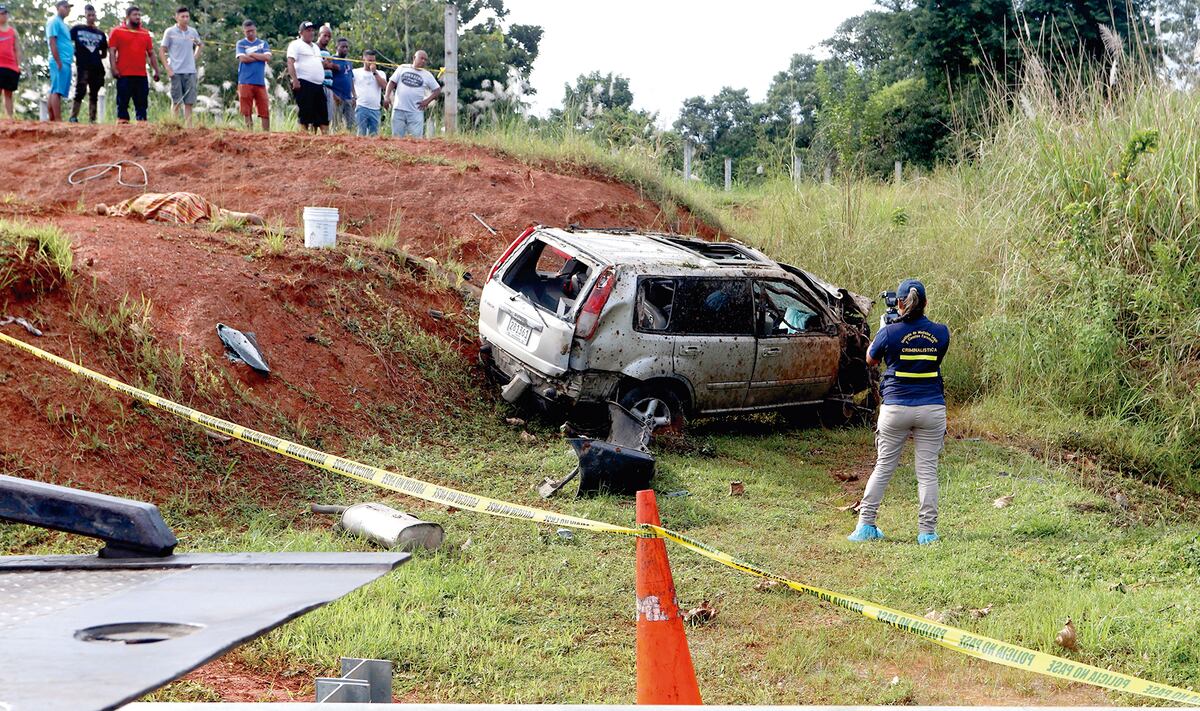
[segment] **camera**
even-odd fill
[[[886,308],[885,312],[880,319],[880,328],[892,323],[897,323],[902,319],[898,309],[898,296],[896,292],[892,291],[885,291],[880,293],[880,298],[884,301]]]

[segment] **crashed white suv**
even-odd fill
[[[542,402],[572,405],[615,401],[658,426],[681,425],[683,416],[765,410],[817,404],[828,417],[843,421],[874,408],[877,372],[864,363],[870,336],[867,316],[871,301],[828,284],[798,268],[781,264],[744,245],[614,229],[546,228],[527,229],[495,262],[482,293],[479,324],[482,357],[510,402],[530,395]]]

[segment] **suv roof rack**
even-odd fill
[[[664,237],[665,240],[677,246],[690,251],[704,258],[717,262],[741,262],[764,263],[762,258],[744,246],[733,242],[709,242],[697,239],[680,237]]]
[[[629,227],[588,227],[573,223],[561,230],[570,234],[585,232],[605,233],[611,235],[636,235],[689,253],[703,259],[727,266],[772,265],[773,261],[749,247],[735,240],[720,242],[710,242],[699,238],[682,236],[677,234]]]
[[[637,228],[629,227],[598,227],[584,226],[577,223],[571,223],[564,230],[569,233],[582,232],[604,232],[616,234],[632,234],[638,232]]]

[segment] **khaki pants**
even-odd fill
[[[875,525],[877,513],[887,487],[897,467],[904,443],[911,435],[914,441],[915,461],[919,503],[918,519],[919,533],[934,533],[936,528],[938,513],[938,457],[943,448],[946,429],[946,409],[944,405],[904,406],[898,405],[883,405],[880,410],[876,432],[877,462],[868,482],[860,506],[859,525]]]

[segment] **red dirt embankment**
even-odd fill
[[[37,296],[24,287],[0,289],[0,315],[26,316],[46,333],[40,339],[11,324],[3,332],[102,372],[230,419],[340,453],[350,438],[413,441],[429,423],[450,418],[463,405],[462,378],[476,379],[473,317],[457,291],[371,246],[352,245],[325,252],[304,251],[293,236],[282,253],[268,248],[262,235],[99,217],[91,211],[97,202],[115,203],[142,191],[117,185],[114,174],[75,187],[67,184],[67,174],[84,165],[126,159],[140,162],[149,172],[148,192],[193,191],[228,209],[258,213],[273,223],[297,228],[303,205],[339,207],[344,230],[369,236],[387,233],[417,256],[460,262],[480,280],[498,253],[530,223],[622,226],[693,231],[687,214],[666,214],[631,187],[566,166],[557,172],[460,144],[182,129],[151,126],[99,127],[0,122],[0,153],[4,158],[0,218],[56,225],[74,242],[74,271],[70,283]],[[244,501],[297,512],[317,482],[314,471],[237,443],[221,443],[186,425],[9,347],[0,345],[0,472],[166,504],[169,522],[180,524],[179,514],[228,511]],[[265,678],[229,662],[216,662],[190,676],[231,700],[296,699],[312,693],[295,679]],[[273,371],[267,378],[226,360],[215,330],[217,322],[256,333]],[[432,334],[460,358],[458,383],[430,382],[423,373],[421,337]],[[471,214],[477,214],[499,232],[491,235]],[[34,541],[3,553],[29,552]]]
[[[74,239],[75,271],[71,284],[35,299],[8,300],[0,293],[0,312],[30,318],[46,335],[38,339],[12,324],[4,332],[110,375],[169,396],[178,391],[189,405],[262,429],[297,437],[280,428],[288,423],[317,437],[325,432],[364,436],[376,431],[373,406],[388,403],[404,414],[436,409],[436,397],[403,355],[378,352],[346,328],[356,319],[387,312],[424,331],[437,335],[470,359],[472,345],[454,324],[430,317],[429,308],[452,314],[463,310],[458,294],[408,270],[390,269],[384,256],[363,253],[361,265],[346,266],[346,254],[291,251],[278,256],[256,255],[258,236],[215,234],[201,228],[160,225],[122,219],[64,214],[35,217],[35,223],[56,225]],[[218,505],[223,485],[212,476],[214,460],[232,467],[230,483],[251,498],[267,503],[288,489],[254,473],[277,462],[244,446],[219,444],[165,415],[156,415],[102,388],[5,345],[0,355],[0,461],[10,473],[159,501],[181,495],[193,498],[198,506]],[[227,360],[215,330],[218,321],[256,334],[273,372],[268,378]],[[363,302],[363,288],[368,284],[381,305],[378,310]],[[295,466],[296,482],[311,482],[308,471]],[[340,443],[337,434],[328,434],[327,447]],[[170,363],[182,353],[183,368]]]
[[[78,186],[68,186],[67,177],[72,170],[91,164],[133,159],[149,172],[148,192],[193,191],[228,209],[251,212],[297,226],[303,206],[339,207],[342,230],[371,235],[393,230],[420,255],[454,259],[477,271],[487,266],[510,241],[532,222],[550,225],[625,226],[713,234],[705,225],[697,224],[685,213],[668,214],[629,186],[568,166],[532,167],[501,154],[458,143],[277,133],[268,134],[226,130],[192,130],[163,126],[93,126],[0,122],[0,153],[4,158],[6,176],[1,190],[46,207],[57,206],[73,210],[80,204],[113,203],[142,191],[118,186],[113,174]],[[477,214],[500,234],[491,236],[471,214]],[[126,182],[139,181],[142,175],[136,169],[126,172]]]
[[[282,254],[271,254],[260,235],[97,217],[90,210],[96,202],[113,203],[141,192],[117,184],[112,174],[77,187],[66,184],[69,171],[93,163],[132,158],[147,167],[150,191],[191,190],[227,208],[258,213],[293,228],[305,204],[340,207],[344,226],[369,236],[387,230],[416,254],[462,263],[480,279],[496,256],[528,224],[588,223],[662,229],[687,216],[666,216],[629,186],[583,174],[559,174],[461,144],[170,128],[158,126],[101,127],[0,122],[0,154],[5,156],[7,178],[0,188],[0,216],[57,225],[74,240],[75,266],[72,284],[36,298],[0,291],[0,314],[30,317],[47,335],[36,340],[14,325],[4,331],[116,377],[170,395],[173,387],[190,406],[335,450],[346,441],[446,416],[464,397],[424,378],[416,350],[390,347],[405,340],[404,328],[435,334],[461,355],[465,370],[475,357],[472,318],[456,291],[401,265],[381,251],[361,246],[325,253],[302,250],[294,237]],[[259,502],[278,500],[284,490],[312,483],[312,472],[289,463],[291,486],[252,472],[281,462],[246,447],[216,443],[162,415],[158,416],[6,346],[0,350],[0,458],[6,472],[161,501],[182,496],[195,506],[220,506],[230,482]],[[266,379],[224,359],[214,328],[218,322],[256,333],[274,372]],[[123,300],[126,313],[107,333],[98,335],[96,321],[119,314]],[[363,333],[371,329],[392,333],[390,344],[372,343]],[[157,346],[156,362],[140,351],[148,340]],[[499,232],[491,236],[470,213],[478,214]],[[148,302],[144,323],[128,314]],[[169,360],[179,353],[186,364],[181,373]],[[430,316],[430,308],[452,315],[443,321]]]

